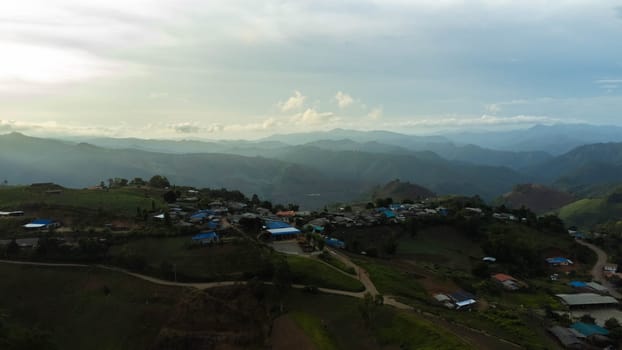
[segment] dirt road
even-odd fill
[[[605,251],[598,247],[590,243],[586,242],[582,240],[575,241],[580,244],[589,248],[596,253],[598,258],[596,264],[592,267],[591,273],[593,280],[598,282],[608,289],[609,294],[614,297],[618,299],[622,299],[622,294],[616,290],[616,288],[605,278],[604,273],[603,267],[608,261],[608,257]]]

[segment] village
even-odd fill
[[[449,219],[489,221],[497,225],[511,225],[528,226],[533,219],[514,211],[499,211],[486,206],[470,206],[463,203],[458,212],[454,204],[446,206],[436,198],[398,203],[368,203],[337,206],[318,211],[297,210],[295,206],[271,208],[247,201],[218,199],[209,202],[201,201],[201,189],[185,188],[178,198],[149,213],[146,222],[153,227],[175,227],[191,234],[187,236],[187,243],[209,254],[209,248],[233,244],[241,237],[258,242],[278,253],[312,259],[316,259],[326,253],[344,261],[358,271],[356,278],[361,280],[362,267],[357,265],[358,257],[366,259],[386,259],[396,252],[383,252],[371,246],[352,247],[353,241],[346,233],[364,229],[419,226],[424,222],[428,225],[446,225]],[[617,270],[618,266],[600,258],[593,268],[574,261],[576,257],[552,254],[542,258],[540,263],[547,275],[534,283],[541,284],[546,283],[548,292],[563,291],[552,295],[560,307],[542,305],[549,335],[565,349],[600,349],[615,345],[621,327],[611,319],[622,320],[622,312],[619,307],[620,295],[615,284],[622,276]],[[77,230],[52,217],[32,217],[24,208],[1,208],[0,220],[18,220],[24,224],[10,239],[6,234],[0,242],[1,247],[17,246],[22,250],[35,250],[44,235],[46,241],[52,239],[70,247],[78,247],[80,239],[70,233]],[[487,296],[481,297],[477,288],[469,290],[454,283],[441,283],[436,287],[426,289],[425,303],[452,313],[470,315],[496,306]],[[533,293],[529,275],[514,277],[503,257],[483,254],[470,257],[474,266],[482,266],[486,274],[476,274],[475,281],[495,290],[494,295],[510,295],[514,293]],[[117,219],[89,230],[88,239],[104,244],[114,236],[129,233],[137,226],[130,220]],[[584,235],[577,234],[576,230],[568,230],[567,236],[581,245],[589,245]],[[385,295],[385,302],[410,308],[391,295]],[[62,196],[62,191],[58,191],[47,195]],[[308,288],[325,287],[321,285],[304,285]],[[375,276],[370,275],[372,284]]]

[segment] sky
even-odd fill
[[[527,127],[534,124],[581,123],[622,125],[622,1],[566,0],[547,1],[467,0],[246,0],[21,0],[0,2],[0,133],[18,131],[33,135],[62,135],[192,139],[253,139],[273,134],[338,128],[397,131],[414,134],[427,134],[450,130],[487,130]]]

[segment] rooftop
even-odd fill
[[[610,296],[604,296],[593,293],[580,293],[578,294],[557,294],[556,296],[560,298],[566,304],[570,306],[593,305],[618,304],[618,301],[614,298]]]

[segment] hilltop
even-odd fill
[[[388,183],[385,185],[375,190],[372,196],[372,199],[377,199],[392,198],[393,201],[400,202],[407,200],[418,200],[435,197],[434,193],[426,188],[409,182],[402,182],[398,179]]]
[[[576,199],[572,194],[542,185],[536,184],[522,184],[514,187],[512,191],[503,195],[499,202],[510,208],[518,209],[523,206],[530,209],[536,213],[545,213],[562,207],[572,202]]]

